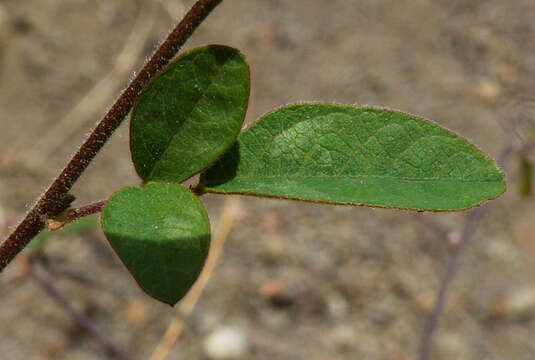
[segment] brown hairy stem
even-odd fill
[[[67,209],[56,217],[52,218],[47,218],[48,226],[48,231],[55,231],[61,229],[65,225],[72,222],[80,219],[84,217],[99,213],[102,211],[107,202],[108,201],[100,201],[95,203],[87,205],[77,208],[71,208]]]
[[[0,243],[0,273],[13,259],[46,225],[46,218],[65,210],[65,197],[76,181],[122,121],[130,111],[141,92],[162,68],[168,64],[177,53],[179,49],[208,15],[223,0],[198,0],[160,46],[130,84],[123,92],[62,171],[15,229],[5,240]]]
[[[87,216],[95,214],[101,212],[104,206],[106,205],[107,201],[100,201],[95,203],[84,206],[79,208],[69,209],[67,212],[67,218],[70,222],[81,218]]]

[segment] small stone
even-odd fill
[[[511,320],[522,321],[528,320],[534,317],[535,313],[535,287],[526,287],[524,288],[520,288],[513,291],[505,298],[504,303],[504,309],[505,313]]]
[[[335,293],[331,293],[326,297],[327,311],[329,316],[332,320],[337,321],[344,319],[348,312],[349,306],[347,302],[341,294]]]
[[[456,251],[461,243],[462,239],[461,237],[461,233],[458,231],[453,231],[449,233],[447,237],[448,245],[449,250],[452,252]]]
[[[235,327],[220,327],[210,334],[204,342],[204,350],[207,357],[214,360],[223,360],[238,359],[246,357],[249,351],[249,341],[246,335],[242,330]]]
[[[278,263],[283,256],[285,251],[285,246],[283,241],[279,237],[272,235],[265,241],[261,251],[261,256],[263,261],[269,264],[274,264]]]
[[[260,287],[259,292],[264,299],[269,302],[274,306],[279,307],[285,307],[289,306],[293,304],[293,298],[290,296],[284,283],[280,281],[276,280],[271,280],[262,284],[261,289]]]
[[[435,305],[436,301],[436,293],[433,291],[424,291],[417,294],[416,295],[414,299],[415,303],[419,309],[428,313],[430,313]]]
[[[139,300],[133,299],[128,302],[125,309],[125,314],[126,318],[131,324],[138,325],[142,325],[146,323],[148,319],[148,310],[144,303],[140,302]]]
[[[517,259],[519,255],[519,251],[517,247],[513,244],[503,239],[499,238],[490,238],[487,240],[487,244],[484,249],[485,253],[494,260],[498,261],[507,262],[513,262]]]
[[[482,79],[478,85],[476,91],[478,95],[487,100],[491,101],[496,99],[500,96],[502,92],[501,85],[497,82],[490,79]]]

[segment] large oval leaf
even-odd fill
[[[242,126],[247,108],[250,88],[249,67],[244,57],[237,49],[216,45],[212,45],[190,51],[176,60],[154,80],[150,84],[141,96],[132,113],[130,141],[133,162],[140,177],[146,180],[158,180],[179,183],[212,164],[235,140]]]
[[[201,183],[207,192],[244,194],[328,203],[401,208],[419,210],[458,210],[472,207],[486,200],[500,195],[505,189],[504,175],[496,163],[471,144],[453,133],[425,119],[390,110],[321,104],[304,104],[290,106],[269,114],[241,134],[236,145],[211,168],[203,174]]]
[[[144,189],[137,187],[127,187],[112,196],[102,212],[102,227],[111,245],[141,287],[151,296],[163,302],[173,305],[183,297],[196,280],[203,266],[208,253],[210,240],[209,222],[204,208],[196,196],[180,185],[156,183],[148,183]]]

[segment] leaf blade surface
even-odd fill
[[[283,108],[267,115],[241,134],[235,146],[201,176],[206,191],[217,193],[233,193],[328,203],[439,211],[458,210],[472,207],[501,194],[505,189],[504,175],[495,162],[470,143],[453,133],[425,119],[390,110],[323,104],[301,104]]]
[[[102,214],[102,227],[112,247],[143,290],[153,297],[163,302],[173,305],[184,296],[196,280],[203,266],[208,253],[210,238],[209,222],[204,208],[196,196],[181,185],[157,183],[148,183],[144,189],[137,187],[126,187],[112,196],[104,208]]]
[[[211,45],[189,51],[170,64],[144,91],[132,112],[130,132],[130,141],[132,157],[138,176],[147,181],[162,181],[179,183],[207,167],[232,145],[242,127],[248,102],[250,87],[249,67],[244,57],[238,50],[225,46]]]

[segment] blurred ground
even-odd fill
[[[430,118],[470,139],[494,157],[510,135],[514,118],[533,115],[531,101],[535,84],[535,2],[531,0],[373,0],[225,1],[198,30],[186,48],[207,43],[223,43],[240,48],[248,57],[252,70],[252,94],[248,122],[280,105],[312,100],[387,106]],[[421,335],[442,275],[448,236],[463,227],[468,213],[444,214],[417,214],[400,211],[324,206],[258,199],[243,198],[221,260],[182,335],[167,359],[205,359],[205,347],[219,333],[220,344],[239,337],[245,359],[415,359]],[[174,23],[193,2],[176,0],[147,1],[119,0],[0,0],[0,222],[12,226],[50,181],[118,93]],[[491,204],[457,276],[433,346],[433,359],[531,359],[535,356],[534,201],[521,199],[516,190],[516,161],[508,163],[508,192]],[[148,360],[176,311],[145,296],[110,250],[99,229],[49,241],[43,251],[58,274],[51,280],[76,308],[87,315],[100,331],[135,358]],[[74,324],[66,314],[31,281],[8,287],[21,271],[15,263],[0,278],[0,359],[99,359],[107,357],[100,344]],[[138,183],[128,155],[128,130],[125,123],[74,188],[80,204],[103,199],[123,186]],[[213,195],[203,198],[212,219],[217,223],[224,200]]]

